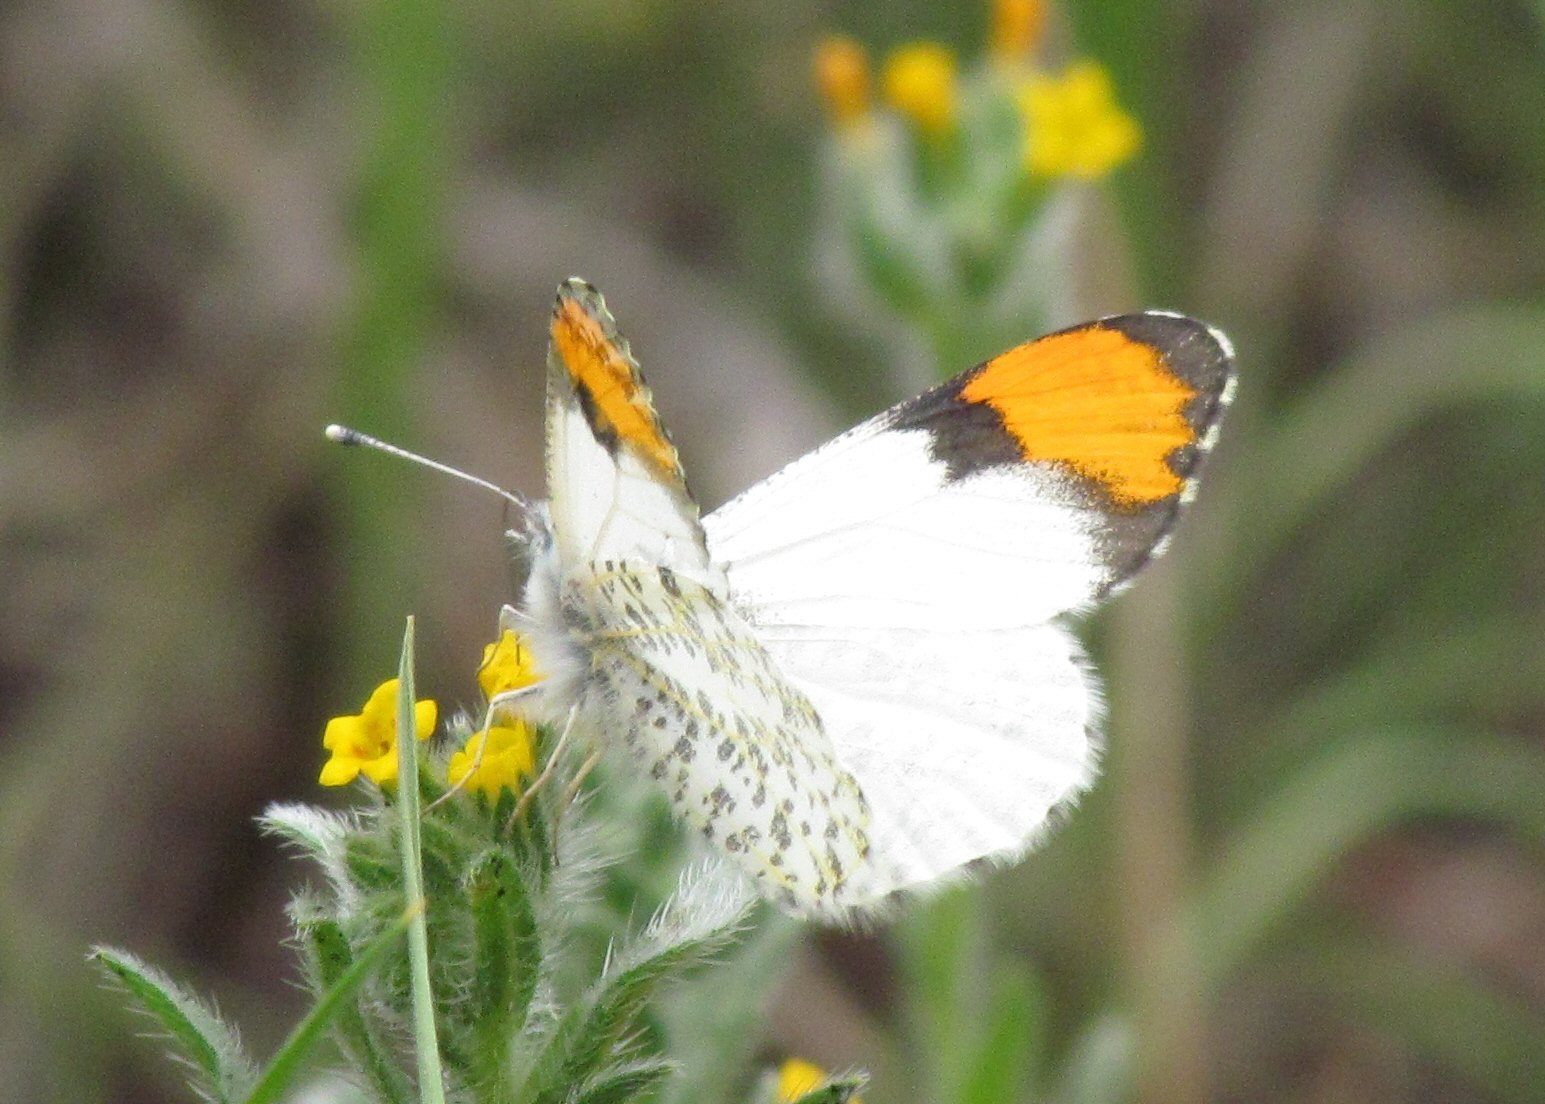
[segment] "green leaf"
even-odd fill
[[[99,945],[92,950],[88,957],[135,998],[145,1013],[155,1020],[173,1043],[175,1053],[199,1075],[190,1082],[201,1095],[220,1102],[239,1100],[257,1076],[251,1062],[246,1058],[234,1029],[225,1023],[214,1010],[164,973],[128,952]]]
[[[349,859],[349,841],[358,834],[359,824],[355,817],[300,803],[277,803],[269,806],[258,819],[260,828],[294,846],[321,866],[338,901],[346,907],[358,899],[359,892],[351,875]]]
[[[420,910],[404,912],[396,922],[369,943],[318,998],[317,1002],[297,1026],[272,1058],[245,1100],[245,1104],[271,1104],[288,1091],[305,1058],[338,1016],[347,1010],[351,999],[363,983],[375,971]]]
[[[795,943],[805,928],[800,922],[763,904],[743,941],[726,953],[725,962],[693,979],[691,984],[669,989],[658,1000],[670,1053],[680,1062],[680,1072],[668,1082],[660,1098],[661,1104],[694,1104],[699,1101],[731,1100],[752,1051],[760,1042],[766,1009],[774,989],[783,976]]]
[[[505,1078],[510,1038],[524,1025],[541,969],[541,946],[536,920],[521,872],[507,853],[492,850],[477,860],[467,880],[466,893],[474,930],[475,950],[468,1013],[476,1037],[470,1050],[478,1067],[473,1072],[476,1083],[485,1084]]]
[[[390,1104],[406,1104],[412,1097],[412,1086],[355,1000],[340,1003],[334,1028],[340,1047],[350,1057],[379,1097]],[[355,958],[346,936],[335,921],[324,919],[304,924],[299,932],[314,961],[320,992],[325,992],[340,984],[355,964]]]
[[[616,1066],[604,1071],[573,1092],[568,1104],[621,1104],[637,1098],[661,1085],[676,1070],[673,1063],[664,1059],[632,1062]]]
[[[867,1077],[861,1074],[849,1074],[834,1078],[816,1089],[797,1098],[794,1104],[845,1104],[867,1084]]]
[[[631,1030],[660,981],[707,961],[731,942],[753,902],[737,874],[718,865],[690,869],[682,878],[680,888],[643,930],[609,958],[604,974],[563,1017],[538,1056],[528,1080],[528,1098],[545,1104],[563,1101],[568,1086],[584,1082],[615,1060],[625,1035]]]
[[[398,856],[394,853],[387,840],[374,834],[354,833],[346,842],[345,864],[349,880],[367,893],[385,891],[397,892],[400,888],[401,866]]]

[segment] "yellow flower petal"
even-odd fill
[[[426,740],[433,733],[437,719],[437,704],[432,700],[425,699],[415,703],[415,731],[416,739],[420,741]]]
[[[898,48],[891,54],[885,65],[884,84],[886,99],[898,112],[911,119],[923,132],[936,136],[948,131],[954,123],[956,90],[955,84],[956,64],[953,52],[939,43],[921,42]]]
[[[360,771],[361,761],[356,758],[341,756],[336,754],[323,765],[319,778],[320,785],[335,787],[348,784],[356,778]]]
[[[779,1069],[778,1078],[777,1099],[780,1104],[791,1104],[802,1096],[820,1087],[827,1079],[827,1073],[817,1065],[798,1058],[789,1058],[783,1062]]]

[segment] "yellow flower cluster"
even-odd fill
[[[492,725],[471,736],[464,748],[453,754],[448,764],[447,781],[453,786],[463,786],[482,793],[494,802],[502,789],[517,791],[521,780],[534,772],[534,741],[530,727],[522,720],[516,719],[506,725]],[[511,630],[504,630],[498,641],[486,647],[477,678],[491,709],[497,713],[497,701],[501,696],[539,681],[528,650],[519,636]]]
[[[534,772],[534,737],[526,722],[516,718],[505,724],[492,724],[501,696],[539,681],[528,650],[516,632],[505,630],[498,641],[487,646],[476,677],[490,705],[489,724],[471,735],[464,747],[452,755],[447,766],[447,783],[480,792],[493,802],[502,790],[517,791],[520,781]],[[326,727],[322,746],[331,753],[318,779],[325,786],[345,786],[362,774],[378,785],[395,785],[399,769],[396,741],[397,699],[400,681],[392,678],[376,688],[359,714],[333,718]],[[415,735],[420,742],[432,735],[437,719],[437,706],[432,700],[415,702]]]
[[[1034,68],[1029,62],[1043,35],[1045,20],[1044,0],[994,0],[990,44],[991,65],[976,82],[996,90],[1006,86],[1023,126],[1022,168],[1029,177],[1098,179],[1135,155],[1141,147],[1141,127],[1119,106],[1108,70],[1094,61],[1078,60],[1057,75]],[[951,135],[958,125],[965,86],[952,51],[937,42],[916,42],[895,49],[884,62],[880,84],[887,105],[920,134],[934,143]],[[864,49],[851,39],[833,36],[817,47],[815,67],[817,83],[833,120],[846,131],[870,116],[870,74]]]

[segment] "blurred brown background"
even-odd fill
[[[511,586],[498,500],[387,461],[326,446],[320,427],[345,420],[525,492],[541,487],[538,412],[546,314],[557,280],[578,273],[601,286],[645,366],[703,501],[710,505],[900,393],[877,350],[849,336],[810,266],[822,118],[808,75],[812,43],[839,29],[879,48],[926,36],[975,52],[986,17],[976,6],[684,0],[319,4],[296,0],[11,0],[0,9],[0,1086],[12,1100],[152,1100],[181,1088],[82,962],[93,941],[129,946],[214,994],[261,1054],[298,1010],[281,906],[300,872],[251,822],[271,800],[316,799],[322,724],[357,705],[395,661],[403,614],[418,614],[421,686],[448,705],[472,698],[471,672]],[[1106,61],[1148,136],[1145,157],[1113,190],[1122,232],[1106,245],[1137,286],[1099,289],[1100,307],[1170,306],[1212,320],[1235,337],[1244,386],[1214,476],[1153,600],[1188,642],[1180,743],[1132,764],[1120,739],[1142,707],[1142,655],[1166,646],[1117,621],[1095,632],[1114,657],[1112,774],[1051,848],[989,888],[996,945],[1033,968],[1045,1007],[1040,1099],[1108,1014],[1143,1031],[1176,1017],[1181,1065],[1137,1081],[1149,1098],[1300,1101],[1545,1099],[1545,651],[1545,280],[1545,7],[1533,2],[1096,2],[1054,9],[1055,41]],[[884,1062],[906,1030],[883,955],[869,942],[829,940],[808,950],[770,1023],[768,1052],[829,1046],[824,1063]],[[1234,957],[1209,974],[1209,942],[1149,968],[1156,926],[1193,907],[1218,922]]]

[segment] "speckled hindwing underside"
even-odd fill
[[[867,876],[869,808],[856,781],[838,762],[818,716],[807,698],[784,679],[744,621],[711,590],[666,568],[630,561],[606,561],[564,587],[563,613],[571,635],[589,657],[590,669],[581,710],[605,741],[620,740],[653,780],[664,789],[677,813],[752,875],[767,892],[798,912],[840,915],[847,899],[861,898]]]

